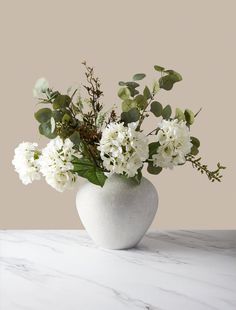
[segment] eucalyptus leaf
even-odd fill
[[[137,73],[139,74],[135,74],[133,77],[134,82],[135,81],[144,79],[146,75],[143,73]]]
[[[123,112],[127,112],[133,108],[136,108],[137,107],[137,103],[133,100],[131,99],[127,99],[123,101],[122,104],[122,110]]]
[[[39,130],[40,134],[45,136],[50,139],[54,139],[57,135],[57,134],[55,130],[52,133],[52,127],[51,120],[47,120],[49,121],[40,124],[39,126]]]
[[[152,96],[150,91],[148,87],[146,85],[143,92],[143,94],[145,99],[147,100],[151,98]]]
[[[179,120],[177,121],[181,121],[181,120],[185,121],[185,117],[184,113],[181,109],[177,108],[176,109],[175,114],[175,118]]]
[[[157,175],[158,174],[162,171],[162,168],[160,167],[155,167],[152,162],[149,162],[148,164],[147,171],[151,174]]]
[[[141,110],[145,109],[145,108],[147,104],[147,102],[144,96],[140,94],[138,95],[134,98],[135,104],[136,102],[136,107],[137,107]]]
[[[123,87],[121,88],[120,88],[118,92],[118,96],[123,100],[129,99],[131,95],[130,91],[127,87]]]
[[[69,106],[71,101],[71,98],[67,95],[58,95],[53,102],[53,107],[55,110],[58,109],[65,108]]]
[[[127,112],[125,112],[121,113],[121,120],[126,124],[133,122],[135,122],[139,120],[140,116],[140,114],[137,108],[133,108]]]
[[[47,122],[47,121],[51,119],[52,115],[52,110],[48,108],[43,108],[39,110],[34,114],[36,120],[41,123]]]
[[[62,119],[63,124],[65,122],[69,122],[71,120],[71,116],[67,113],[65,113]]]
[[[157,117],[160,117],[162,114],[163,108],[160,102],[154,101],[151,103],[151,109],[150,109],[153,114]]]
[[[162,117],[167,120],[169,119],[172,113],[172,110],[170,105],[167,105],[162,111]]]
[[[199,152],[198,148],[194,145],[192,145],[191,152],[190,153],[195,156],[195,154],[196,156]]]
[[[77,146],[79,146],[81,141],[79,132],[75,131],[74,131],[72,135],[69,137],[72,142]]]
[[[192,125],[194,122],[194,118],[195,120],[194,114],[191,110],[187,109],[186,109],[184,113],[187,124]]]
[[[151,159],[154,154],[157,154],[157,151],[160,145],[160,143],[158,142],[153,142],[148,145],[149,149],[149,158]]]
[[[155,65],[154,68],[156,71],[161,72],[165,70],[165,68],[157,65]]]
[[[168,74],[160,78],[159,81],[160,88],[162,88],[166,90],[171,90],[176,82],[178,82],[182,80],[182,76],[178,73],[172,70],[167,70],[164,72],[168,73]]]
[[[191,139],[191,143],[197,148],[201,147],[200,146],[200,142],[199,139],[198,139],[195,137],[191,136],[190,139]]]

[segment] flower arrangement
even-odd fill
[[[206,165],[201,163],[201,158],[197,156],[199,152],[200,140],[190,135],[190,129],[200,111],[195,113],[188,109],[183,111],[177,107],[174,114],[170,105],[163,106],[160,102],[155,99],[161,90],[169,91],[173,88],[174,84],[182,80],[181,75],[173,70],[168,70],[157,65],[153,67],[159,75],[151,87],[145,86],[143,91],[139,91],[140,83],[146,75],[142,73],[134,74],[132,81],[124,82],[119,82],[120,87],[118,94],[121,101],[122,112],[119,116],[114,108],[105,112],[101,101],[103,94],[99,80],[94,74],[94,69],[90,67],[84,62],[87,84],[83,86],[87,94],[86,98],[82,98],[81,94],[77,95],[77,88],[71,94],[71,89],[65,94],[51,88],[43,77],[36,82],[33,92],[39,103],[45,106],[41,108],[35,113],[35,117],[39,124],[39,132],[51,140],[41,151],[36,143],[22,142],[15,150],[15,155],[12,162],[22,182],[28,184],[44,176],[47,183],[60,192],[73,187],[80,176],[97,185],[103,186],[110,175],[114,173],[133,180],[139,184],[142,177],[142,170],[146,165],[148,173],[157,175],[164,169],[182,165],[188,162],[199,171],[206,174],[210,181],[221,181],[221,170],[225,168],[218,162],[216,170],[210,171]],[[142,126],[145,119],[152,115],[157,119],[156,126],[150,133],[144,133]]]

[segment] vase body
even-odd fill
[[[150,181],[143,177],[139,186],[133,182],[118,175],[113,175],[107,179],[103,188],[88,182],[83,185],[78,191],[76,198],[76,206],[82,222],[89,235],[94,241],[98,245],[104,248],[111,249],[125,249],[133,247],[140,241],[151,224],[157,211],[158,203],[158,195],[156,189]]]

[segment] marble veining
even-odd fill
[[[149,231],[136,248],[125,251],[114,251],[98,248],[91,240],[85,231],[73,230],[1,230],[0,235],[0,310],[136,310],[140,309],[149,310],[236,310],[236,231]]]

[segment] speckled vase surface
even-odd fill
[[[76,205],[79,215],[84,226],[90,236],[97,245],[109,249],[127,249],[136,246],[142,238],[150,226],[156,213],[158,205],[158,195],[154,186],[150,181],[143,177],[139,185],[118,175],[113,175],[107,179],[103,188],[88,182],[81,186],[78,191],[76,198]]]

